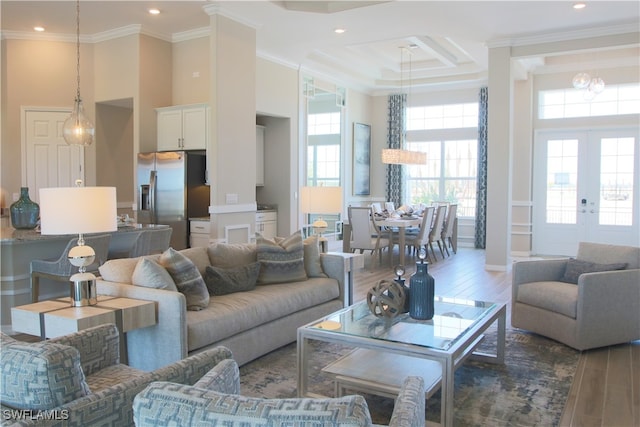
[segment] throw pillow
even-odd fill
[[[319,235],[313,235],[304,240],[304,264],[307,277],[328,277],[323,271],[320,258]]]
[[[166,268],[174,281],[178,291],[185,295],[186,299],[187,310],[196,311],[201,310],[207,307],[209,303],[209,295],[206,285],[195,264],[184,255],[170,247],[160,257],[159,264]]]
[[[567,283],[577,284],[580,275],[586,273],[619,270],[625,269],[627,265],[626,263],[601,264],[574,259],[568,259],[566,267],[563,277],[560,280]]]
[[[255,244],[238,244],[218,243],[209,246],[208,251],[209,259],[211,265],[223,268],[230,268],[243,266],[253,263],[257,261],[256,246]]]
[[[307,276],[304,266],[304,248],[301,231],[297,231],[287,238],[278,238],[271,240],[264,238],[260,233],[256,233],[257,239],[257,259],[261,264],[261,268],[258,280],[258,284],[266,284],[281,283],[306,280]]]
[[[0,398],[3,404],[17,409],[36,410],[45,410],[54,408],[90,394],[90,390],[80,363],[80,353],[76,348],[65,345],[46,342],[28,343],[16,342],[3,346],[0,361],[1,368],[0,391]]]
[[[257,279],[260,271],[260,264],[258,261],[248,265],[226,269],[214,266],[207,266],[204,279],[210,295],[215,296],[230,294],[236,292],[248,291],[255,288]]]
[[[141,258],[138,262],[133,272],[131,279],[131,284],[138,286],[160,289],[164,289],[173,291],[177,291],[176,286],[171,276],[166,269],[154,261],[146,258]]]

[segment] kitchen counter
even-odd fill
[[[77,234],[69,235],[43,235],[37,230],[17,230],[11,227],[0,228],[0,291],[2,295],[0,303],[0,311],[3,331],[9,326],[10,322],[11,307],[31,303],[30,274],[30,262],[34,259],[57,259],[61,255],[70,239],[78,236]],[[41,293],[45,299],[54,296],[67,296],[69,291],[69,283],[41,279]],[[112,237],[111,244],[118,245],[120,240],[130,238],[130,232],[154,228],[166,228],[168,225],[151,225],[133,224],[120,226],[117,231],[111,232]]]

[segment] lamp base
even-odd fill
[[[96,305],[97,303],[97,297],[96,276],[90,273],[77,273],[70,277],[70,288],[71,306],[74,307]]]

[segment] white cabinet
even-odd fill
[[[193,104],[195,105],[165,107],[156,109],[157,115],[157,150],[160,151],[206,149],[207,136],[208,132],[207,125],[207,106],[203,104]]]
[[[261,234],[264,238],[271,239],[277,236],[277,213],[273,211],[261,211],[256,213],[256,218],[255,231]]]
[[[210,221],[206,220],[190,220],[190,247],[208,247],[210,240]]]
[[[264,126],[258,125],[256,127],[256,186],[264,186],[264,134],[265,130]]]

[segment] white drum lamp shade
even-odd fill
[[[301,192],[301,208],[302,212],[310,214],[336,214],[342,212],[342,187],[311,186],[313,187],[302,187]],[[327,224],[325,220],[319,219],[313,225],[317,228],[326,228]]]
[[[59,188],[40,188],[41,235],[81,234],[117,231],[117,214],[116,187],[61,187]]]
[[[83,235],[89,233],[111,232],[117,230],[117,212],[116,191],[115,187],[77,187],[49,188],[40,188],[41,235],[55,235],[78,234],[78,245],[70,249],[67,256],[70,264],[79,268],[79,272],[70,277],[70,288],[71,306],[93,305],[97,303],[96,278],[92,273],[86,271],[86,267],[92,264],[95,259],[95,251],[85,243]]]

